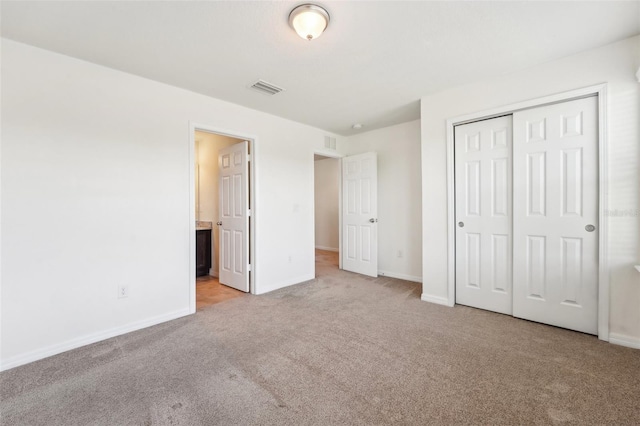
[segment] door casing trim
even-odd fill
[[[455,206],[454,143],[454,127],[461,124],[488,119],[513,113],[522,110],[593,96],[598,97],[598,230],[598,338],[605,341],[609,341],[609,302],[610,296],[608,254],[608,222],[606,214],[608,210],[608,178],[607,155],[608,137],[607,118],[607,95],[608,87],[607,83],[595,85],[564,92],[451,118],[446,120],[447,172],[447,298],[438,298],[438,303],[453,307],[455,303]]]

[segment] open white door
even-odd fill
[[[374,277],[378,276],[377,233],[377,156],[374,152],[342,158],[343,217],[342,248],[342,267],[346,270]]]
[[[235,288],[244,292],[249,292],[249,236],[248,183],[248,141],[240,143],[221,149],[219,153],[219,229],[219,279],[220,283]]]
[[[514,284],[513,315],[518,317],[592,334],[598,334],[598,233],[594,232],[598,223],[598,153],[597,98],[592,97],[521,111],[514,113],[513,164],[514,172]]]

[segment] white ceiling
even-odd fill
[[[128,1],[38,2],[2,2],[2,36],[239,104],[345,135],[366,131],[419,118],[419,98],[430,93],[528,67],[616,41],[640,33],[640,1],[490,2],[403,2],[397,1],[377,2],[321,1],[331,15],[330,27],[319,39],[309,42],[300,38],[288,27],[287,18],[291,9],[302,2],[281,1],[237,2],[195,2],[179,1],[157,2]],[[270,97],[247,89],[259,78],[285,88],[285,92]],[[365,126],[357,131],[350,128],[355,122]]]

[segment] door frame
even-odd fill
[[[447,150],[446,154],[447,178],[447,238],[448,242],[447,257],[447,306],[455,306],[455,185],[454,162],[454,126],[510,114],[522,110],[593,96],[598,97],[598,229],[598,338],[605,341],[609,341],[609,297],[608,230],[606,212],[608,208],[608,178],[607,155],[608,138],[607,121],[607,96],[608,86],[606,83],[577,89],[464,115],[451,118],[446,120],[446,136]]]
[[[313,217],[314,234],[313,241],[313,250],[314,256],[311,258],[315,259],[315,179],[315,155],[319,155],[330,158],[337,159],[338,161],[339,175],[338,196],[339,220],[338,224],[339,230],[339,269],[342,269],[342,257],[343,253],[342,246],[342,159],[346,155],[333,151],[318,149],[314,149],[311,156],[312,166],[312,184],[313,189],[312,193]],[[313,274],[315,278],[315,260],[313,263]]]
[[[249,280],[250,294],[256,294],[258,290],[256,275],[256,238],[258,201],[256,196],[258,192],[256,175],[258,170],[256,162],[257,155],[256,148],[257,138],[246,133],[193,122],[189,121],[189,149],[188,153],[189,169],[189,212],[188,216],[189,242],[189,312],[192,314],[196,312],[196,288],[195,255],[196,219],[195,202],[195,131],[201,131],[244,140],[249,142],[249,170],[250,174],[248,195],[251,202],[251,207],[249,249],[251,264]]]

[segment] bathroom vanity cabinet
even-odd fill
[[[208,275],[211,267],[211,229],[196,230],[196,277]]]

